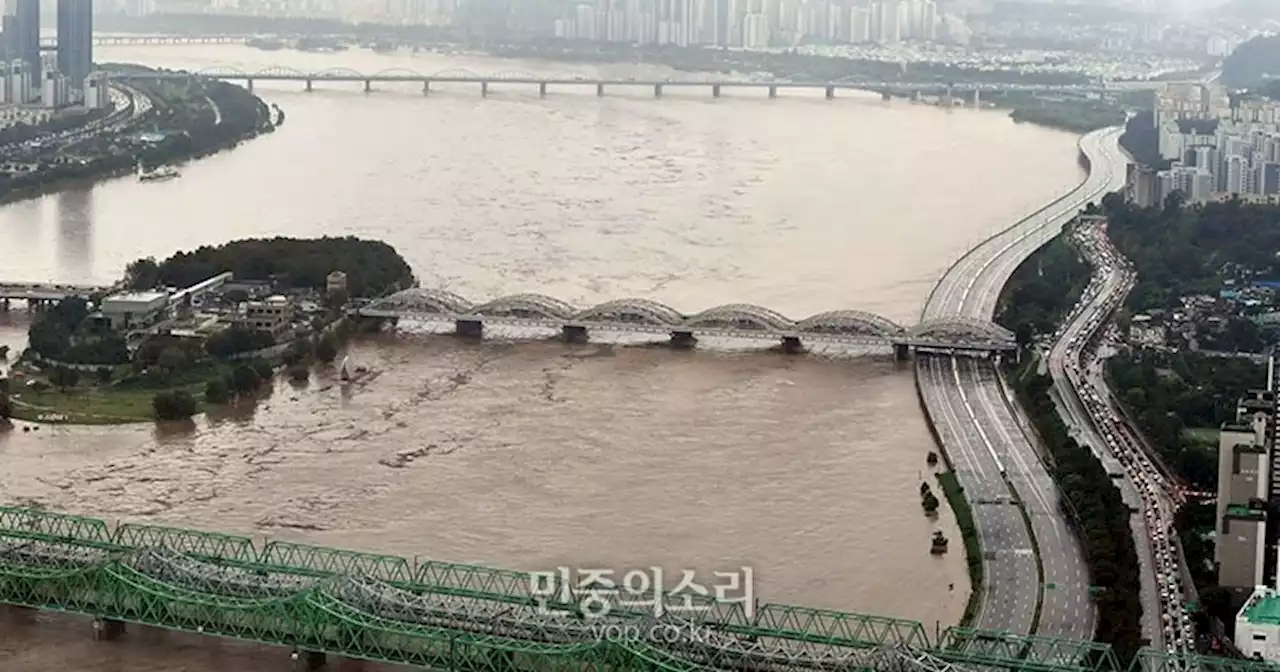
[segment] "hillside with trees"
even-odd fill
[[[126,281],[132,288],[142,290],[160,287],[187,287],[229,270],[240,281],[273,281],[280,285],[294,288],[323,290],[329,273],[339,270],[347,275],[348,294],[353,297],[373,297],[413,285],[414,277],[408,263],[389,245],[380,241],[366,240],[348,236],[313,239],[277,238],[239,240],[217,246],[205,246],[191,252],[181,252],[161,262],[151,258],[135,261],[127,268]]]
[[[1180,296],[1197,293],[1217,293],[1226,278],[1241,275],[1240,279],[1269,279],[1275,276],[1276,253],[1280,251],[1280,207],[1230,201],[1185,208],[1180,198],[1172,198],[1161,208],[1138,208],[1126,203],[1118,194],[1112,194],[1102,200],[1110,220],[1108,233],[1119,251],[1133,262],[1138,275],[1137,283],[1129,298],[1129,306],[1135,311],[1177,307]]]
[[[1280,76],[1280,36],[1255,37],[1236,48],[1222,63],[1222,83],[1233,88],[1247,88],[1259,86],[1269,76]],[[1276,11],[1280,11],[1280,3],[1275,3],[1277,7]]]

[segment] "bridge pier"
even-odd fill
[[[423,80],[423,95],[425,96],[429,95],[430,91],[430,80]]]
[[[364,85],[364,92],[368,93],[372,92],[372,80],[365,80]]]
[[[835,86],[827,86],[825,90],[825,96],[827,100],[831,100],[835,98]]]
[[[910,358],[910,345],[903,343],[896,343],[893,345],[894,349],[894,357],[895,361],[902,362],[908,361]]]
[[[313,80],[307,79],[305,83],[305,92],[313,92]]]
[[[489,81],[481,81],[481,97],[488,97],[488,91]]]
[[[769,85],[768,90],[768,97],[771,99],[776,99],[777,97],[778,87],[775,85]]]
[[[0,299],[0,313],[5,313],[9,312],[10,308],[10,299]]]
[[[455,321],[455,335],[465,338],[482,338],[484,331],[484,323],[480,320],[459,319]]]
[[[599,97],[603,97],[605,94],[605,85],[602,83],[597,83],[596,88],[596,95]]]
[[[246,80],[246,87],[249,92],[254,92],[254,79],[250,78]]]
[[[539,95],[541,98],[545,98],[547,94],[547,86],[546,82],[539,82]]]
[[[118,638],[125,633],[125,622],[108,619],[97,619],[93,622],[94,636],[95,641],[112,641]]]
[[[670,344],[673,349],[678,349],[682,350],[695,348],[697,340],[692,332],[686,331],[673,331],[671,334]]]
[[[663,84],[654,84],[654,98],[661,98],[663,91]]]
[[[577,344],[587,343],[589,340],[589,335],[587,327],[579,325],[563,325],[562,330],[563,339],[566,343]]]
[[[721,84],[712,84],[712,94],[714,98],[721,98]]]
[[[799,354],[804,352],[803,344],[798,336],[784,336],[782,339],[782,351],[786,354]]]
[[[980,91],[975,89],[973,93],[972,102],[974,109],[981,109],[981,102]]]

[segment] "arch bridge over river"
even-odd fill
[[[350,314],[363,318],[453,323],[459,335],[481,337],[487,324],[558,329],[569,342],[585,342],[591,331],[659,334],[669,336],[675,346],[692,346],[698,336],[772,340],[781,343],[786,350],[798,351],[806,340],[860,346],[892,346],[899,357],[905,357],[912,348],[988,353],[1017,350],[1014,333],[992,322],[958,317],[930,320],[906,328],[880,315],[858,310],[839,310],[820,313],[797,321],[768,308],[749,304],[731,304],[714,307],[695,314],[684,314],[667,305],[652,300],[633,298],[614,300],[583,309],[551,296],[530,293],[513,295],[478,304],[445,290],[413,288],[355,306]]]
[[[248,537],[138,524],[110,525],[102,520],[24,508],[0,507],[0,604],[90,616],[98,639],[115,639],[129,623],[293,648],[308,669],[320,669],[327,655],[445,670],[477,672],[608,670],[615,672],[827,671],[962,672],[1118,672],[1124,668],[1104,644],[951,627],[932,637],[919,622],[778,604],[731,604],[694,596],[644,595],[644,601],[668,606],[663,616],[654,607],[623,604],[594,586],[584,589],[552,576],[536,581],[530,573],[273,541],[258,545]],[[1143,650],[1128,672],[1275,672],[1266,664]],[[639,633],[639,637],[600,638],[606,628]],[[602,615],[587,596],[604,598],[610,607]]]

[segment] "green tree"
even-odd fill
[[[221,404],[227,402],[230,397],[230,390],[225,380],[219,377],[207,381],[205,386],[204,395],[206,402],[213,404]]]
[[[232,387],[238,394],[250,392],[258,388],[261,383],[261,378],[252,366],[245,364],[239,364],[232,373],[233,383]]]
[[[153,257],[133,261],[126,267],[125,282],[131,288],[137,290],[151,290],[161,285],[159,265]]]
[[[96,376],[99,384],[105,385],[111,382],[113,375],[113,369],[109,367],[101,367],[96,370]]]
[[[180,347],[174,346],[170,346],[161,351],[157,360],[157,366],[164,371],[165,375],[171,375],[180,369],[187,363],[188,359],[187,354]]]
[[[300,339],[293,341],[281,356],[283,363],[287,366],[292,366],[306,361],[307,358],[311,356],[312,346],[309,340],[305,339]]]
[[[326,334],[319,341],[316,345],[315,354],[318,360],[324,363],[331,363],[336,359],[338,352],[336,340],[332,335]]]
[[[76,369],[65,367],[56,367],[49,373],[49,378],[51,383],[60,389],[64,391],[77,385],[80,379],[80,373]]]
[[[310,376],[310,370],[305,364],[297,363],[289,367],[288,371],[290,378],[296,382],[304,382],[308,380]]]
[[[184,390],[175,390],[155,394],[152,403],[155,415],[158,420],[166,421],[183,420],[191,417],[197,412],[197,404],[195,398],[189,393]]]
[[[346,290],[339,290],[327,294],[325,298],[326,306],[331,310],[336,311],[346,306],[350,298]]]
[[[262,360],[255,360],[252,364],[253,370],[262,381],[269,381],[274,375],[274,369],[270,363]]]
[[[253,330],[238,326],[234,326],[210,336],[206,341],[205,348],[209,355],[220,359],[224,359],[236,354],[264,349],[275,345],[275,339],[269,332]]]

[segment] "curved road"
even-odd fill
[[[1128,507],[1143,514],[1130,518],[1142,579],[1143,633],[1153,647],[1177,654],[1194,650],[1194,633],[1185,608],[1186,598],[1194,596],[1176,535],[1171,533],[1178,502],[1177,489],[1125,430],[1123,418],[1111,405],[1097,345],[1110,326],[1111,315],[1132,288],[1135,276],[1133,268],[1109,242],[1105,225],[1093,223],[1076,227],[1072,237],[1088,262],[1094,267],[1093,278],[1070,317],[1064,323],[1048,357],[1060,414],[1080,443],[1089,446],[1115,480]]]
[[[1083,640],[1093,639],[1097,613],[1088,594],[1089,577],[1083,551],[1061,508],[1059,493],[1026,433],[1010,394],[994,365],[990,361],[921,353],[916,372],[924,404],[973,507],[985,558],[985,586],[976,627]],[[921,319],[955,317],[991,321],[1002,289],[1022,261],[1054,237],[1085,205],[1124,185],[1126,161],[1117,144],[1122,129],[1110,128],[1084,135],[1079,146],[1091,163],[1090,175],[1071,192],[970,251],[943,275],[927,303]],[[1043,564],[1044,584],[1039,581],[1035,551]],[[1042,603],[1038,627],[1034,625],[1037,600]],[[1017,503],[1021,502],[1031,523],[1029,530]]]

